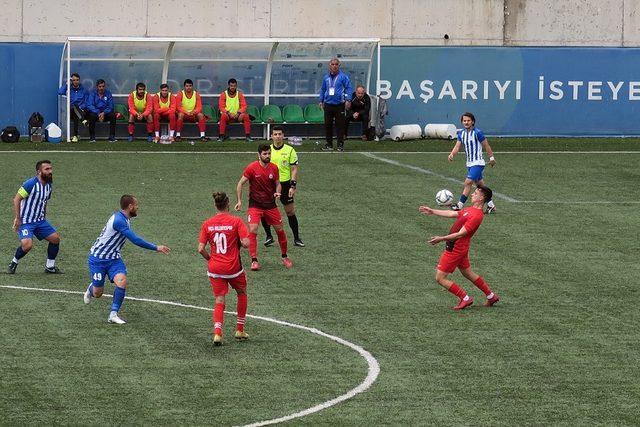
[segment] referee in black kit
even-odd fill
[[[324,111],[324,121],[325,127],[326,143],[322,150],[329,151],[333,151],[333,122],[335,121],[338,142],[337,151],[344,151],[345,117],[345,108],[350,108],[351,95],[353,91],[349,77],[340,70],[340,62],[337,58],[333,58],[329,63],[329,72],[323,77],[323,81],[319,97],[319,105]]]

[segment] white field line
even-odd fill
[[[413,170],[420,173],[437,177],[463,186],[463,181],[434,172],[428,169],[421,168],[416,166],[406,164],[370,153],[363,153],[364,156],[375,159],[379,161]],[[504,194],[496,192],[493,192],[494,198],[499,198],[510,202],[517,203],[520,201],[516,199]]]
[[[93,153],[110,154],[166,154],[189,155],[198,155],[207,154],[211,155],[226,154],[256,154],[256,150],[246,151],[148,151],[126,150],[8,150],[4,151],[0,150],[0,155],[5,153],[10,154],[22,153],[33,154],[53,153],[70,154],[74,153],[85,154]],[[495,151],[495,155],[510,154],[539,154],[543,155],[550,154],[566,154],[570,155],[583,154],[640,154],[640,151]],[[450,151],[427,152],[421,151],[381,151],[374,153],[385,154],[430,155],[448,155]],[[339,156],[351,154],[365,155],[373,153],[366,151],[348,151],[340,153],[319,151],[299,151],[304,155],[339,155]]]
[[[278,418],[258,422],[247,425],[249,426],[260,426],[280,423],[315,413],[328,408],[351,398],[359,394],[364,392],[371,387],[376,380],[380,372],[380,367],[378,361],[366,350],[362,347],[336,336],[328,334],[318,329],[267,317],[253,315],[247,314],[247,317],[273,323],[306,331],[329,339],[354,350],[360,354],[366,361],[368,365],[368,373],[365,379],[357,386],[346,393],[331,400],[319,404],[304,410],[297,412]],[[201,310],[210,311],[211,307],[203,307],[175,302],[145,298],[133,297],[126,296],[126,300],[140,301],[186,308]],[[0,285],[0,288],[69,294],[75,294],[82,295],[84,292],[55,289],[37,288],[21,286]],[[225,311],[226,313],[235,315],[237,312]],[[112,295],[104,293],[103,296],[112,297]]]

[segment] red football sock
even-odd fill
[[[249,135],[251,132],[251,123],[250,118],[248,114],[244,114],[243,120],[245,132],[246,135]]]
[[[128,125],[128,131],[129,135],[133,135],[134,134],[135,126],[134,124],[130,123]]]
[[[213,313],[214,329],[214,333],[218,335],[222,335],[222,330],[224,315],[225,304],[216,303],[214,309]]]
[[[248,301],[247,294],[239,294],[237,297],[237,325],[236,327],[238,331],[244,331],[245,320],[246,316]]]
[[[152,122],[147,122],[146,129],[147,129],[147,133],[152,133],[154,130],[154,123]]]
[[[489,287],[487,283],[484,281],[483,277],[479,276],[473,283],[478,288],[486,295],[488,295],[492,292]]]
[[[177,119],[176,122],[176,132],[181,132],[183,128],[183,120],[181,119]]]
[[[276,230],[278,241],[281,251],[282,256],[287,254],[287,238],[284,229],[280,229],[282,230]]]
[[[206,130],[206,122],[204,117],[198,121],[198,127],[200,132],[205,132]]]
[[[250,242],[249,247],[249,253],[251,258],[253,259],[257,258],[257,233],[249,233],[249,238]]]
[[[450,292],[456,296],[461,299],[467,296],[467,294],[464,289],[460,287],[455,283],[454,282],[448,290]]]

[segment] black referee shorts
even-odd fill
[[[281,187],[282,187],[280,200],[282,204],[283,205],[287,205],[293,203],[294,201],[293,197],[289,197],[289,189],[291,188],[291,184],[290,181],[284,181],[286,182],[281,182]]]

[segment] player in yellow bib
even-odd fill
[[[150,143],[153,139],[153,101],[151,95],[146,90],[146,85],[141,82],[136,84],[136,90],[129,95],[128,102],[129,115],[128,122],[128,131],[129,135],[128,140],[130,142],[134,141],[135,122],[138,121],[145,122],[147,130],[147,139]]]
[[[271,162],[278,166],[280,181],[282,188],[280,200],[284,207],[288,220],[289,224],[294,236],[294,246],[305,247],[304,242],[300,239],[298,221],[295,210],[294,196],[297,190],[297,180],[299,169],[298,157],[295,149],[291,146],[284,143],[284,134],[282,126],[272,126],[271,131],[272,142],[271,149]],[[262,223],[266,233],[265,247],[273,245],[274,241],[270,228],[263,216]]]
[[[200,133],[200,140],[205,142],[209,140],[205,133],[206,129],[206,118],[202,111],[202,102],[200,94],[193,89],[193,81],[187,78],[183,83],[184,89],[177,94],[176,99],[176,110],[177,114],[176,127],[176,141],[181,141],[181,133],[184,121],[191,122],[197,122]]]

